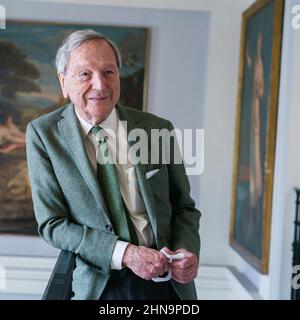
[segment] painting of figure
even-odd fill
[[[232,202],[230,240],[232,247],[260,272],[266,273],[268,269],[268,260],[271,216],[272,188],[274,165],[276,120],[280,62],[282,16],[283,0],[259,0],[252,5],[243,15],[242,38],[240,64],[240,84],[238,96],[237,121],[236,128],[235,155]]]
[[[85,29],[92,29],[107,36],[118,45],[122,54],[122,67],[120,75],[122,86],[122,91],[119,103],[142,110],[146,110],[146,92],[148,32],[146,28],[69,24],[15,21],[7,21],[6,29],[0,33],[0,233],[36,235],[37,231],[32,207],[31,192],[27,171],[25,137],[27,123],[41,115],[55,110],[66,102],[62,96],[54,64],[56,52],[63,38],[76,30]]]

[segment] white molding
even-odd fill
[[[102,6],[118,7],[141,8],[158,9],[165,10],[163,9],[172,10],[180,10],[203,11],[212,11],[216,8],[220,7],[220,0],[184,0],[186,1],[178,0],[18,0],[16,1],[27,2],[52,3],[71,4],[97,5]],[[238,0],[221,0],[224,2],[229,5],[231,5]]]
[[[26,295],[36,295],[41,297],[44,291],[56,261],[56,258],[21,257],[7,256],[0,256],[0,266],[4,266],[6,273],[6,290],[0,289],[1,296],[7,294],[24,295],[24,299],[26,299]],[[200,267],[199,274],[195,282],[199,300],[208,300],[213,299],[217,300],[221,299],[226,300],[249,300],[253,299],[251,296],[239,281],[227,267],[211,266],[206,265]]]
[[[0,266],[4,267],[5,273],[5,280],[6,288],[0,288],[0,294],[15,294],[34,295],[38,295],[42,296],[49,278],[56,262],[56,258],[23,257],[5,256],[0,256]]]
[[[253,298],[246,289],[242,286],[240,282],[227,267],[211,266],[207,265],[205,266],[200,266],[199,275],[195,281],[198,298],[200,300],[253,300]]]

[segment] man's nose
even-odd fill
[[[95,74],[94,76],[93,74],[92,81],[92,89],[100,91],[106,88],[106,85],[104,77],[100,74]]]

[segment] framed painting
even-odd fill
[[[116,43],[121,50],[123,67],[120,72],[121,84],[121,92],[120,103],[129,106],[142,110],[146,110],[146,91],[148,40],[148,29],[140,27],[123,27],[73,24],[15,21],[7,21],[6,30],[0,32],[0,233],[24,234],[35,235],[37,231],[34,217],[27,169],[25,143],[25,133],[28,122],[41,115],[54,110],[65,103],[57,78],[54,63],[56,52],[62,41],[68,34],[81,29],[92,29],[106,35]]]
[[[283,12],[283,0],[259,0],[243,13],[241,36],[240,63],[235,142],[235,155],[233,175],[230,238],[230,245],[246,260],[261,273],[268,273],[268,269],[270,234],[275,146],[279,82]]]

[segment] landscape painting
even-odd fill
[[[71,24],[45,23],[17,21],[7,21],[6,30],[1,31],[0,36],[0,233],[36,235],[37,231],[32,205],[30,184],[27,171],[25,135],[28,122],[44,114],[55,110],[66,102],[63,98],[57,78],[54,63],[56,52],[63,39],[72,32],[83,29],[92,29],[107,36],[118,45],[122,54],[121,85],[122,91],[119,103],[142,110],[146,110],[146,90],[147,50],[148,46],[147,29],[145,28]]]

